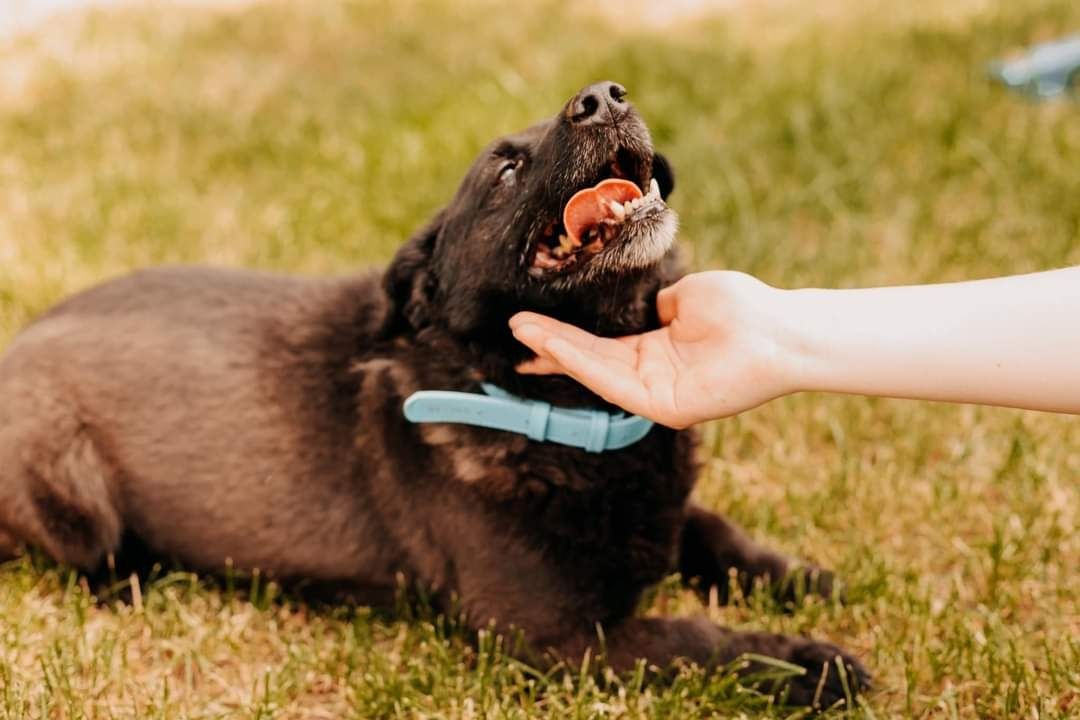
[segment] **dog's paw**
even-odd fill
[[[792,568],[782,580],[774,586],[774,596],[779,602],[784,603],[799,604],[805,596],[810,595],[818,596],[830,600],[834,599],[843,604],[846,599],[842,582],[832,571],[811,565],[801,565]]]
[[[831,707],[850,704],[858,693],[865,692],[871,685],[871,675],[859,660],[833,644],[805,639],[793,639],[794,644],[786,661],[805,669],[806,673],[791,678],[785,690],[780,693],[790,705],[808,706],[823,710]]]

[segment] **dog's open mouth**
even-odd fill
[[[551,221],[536,245],[531,267],[534,273],[566,270],[600,253],[632,225],[662,213],[667,207],[661,197],[657,180],[651,179],[648,192],[644,192],[637,184],[624,178],[614,177],[602,180],[594,186],[580,190],[572,196],[563,208],[561,221]]]

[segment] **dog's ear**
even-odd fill
[[[440,211],[435,218],[410,238],[396,253],[383,278],[383,288],[389,300],[381,331],[384,336],[391,335],[408,327],[418,329],[431,322],[431,309],[435,288],[435,279],[432,270],[432,259],[437,239],[442,228],[445,211]]]
[[[673,169],[669,160],[663,154],[657,153],[653,157],[652,177],[656,179],[660,190],[661,197],[666,200],[673,190],[675,186],[675,178]]]

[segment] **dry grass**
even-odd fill
[[[482,142],[548,113],[585,82],[607,76],[626,83],[680,175],[675,200],[696,265],[746,269],[779,286],[848,286],[975,277],[1080,263],[1080,109],[1076,104],[1032,105],[986,84],[984,62],[1016,46],[1080,26],[1080,8],[1070,1],[866,4],[837,0],[811,9],[776,4],[663,26],[622,23],[617,33],[567,7],[543,4],[514,12],[436,2],[273,4],[227,14],[155,10],[92,14],[0,50],[0,343],[61,295],[139,265],[185,260],[330,273],[379,262],[444,200]],[[708,613],[728,624],[814,634],[853,647],[873,669],[879,682],[859,717],[1080,718],[1080,426],[1071,418],[999,410],[838,397],[800,395],[707,428],[710,459],[698,495],[780,547],[835,567],[851,585],[847,607],[810,602],[788,616],[756,597],[726,608],[702,608],[670,586],[658,593],[652,611]],[[502,657],[494,638],[473,649],[450,622],[422,613],[402,621],[347,607],[315,611],[263,586],[243,595],[178,573],[143,584],[138,602],[92,601],[77,575],[26,559],[0,570],[0,717],[680,717],[785,715],[727,680],[686,672],[670,687],[641,685],[637,679],[538,677]]]

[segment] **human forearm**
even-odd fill
[[[813,290],[781,291],[777,306],[781,315],[786,359],[782,365],[792,389],[824,391],[1009,406],[1080,414],[1080,268],[988,280],[935,285],[847,290]]]

